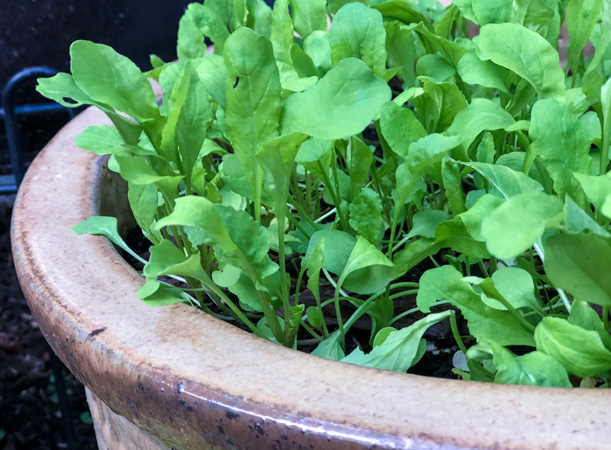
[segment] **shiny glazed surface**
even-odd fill
[[[22,186],[14,212],[12,233],[14,257],[22,287],[43,333],[61,359],[91,391],[111,409],[167,445],[176,448],[207,448],[314,449],[467,447],[472,448],[599,448],[611,442],[611,391],[554,389],[472,383],[399,374],[334,362],[283,348],[252,336],[186,305],[152,308],[139,301],[135,292],[143,280],[115,251],[103,237],[73,235],[71,226],[96,213],[98,193],[105,191],[101,205],[121,205],[112,183],[100,188],[103,159],[74,147],[73,138],[89,125],[108,123],[98,110],[88,109],[63,129],[34,162]]]

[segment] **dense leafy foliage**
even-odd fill
[[[465,379],[549,386],[609,386],[611,355],[609,308],[611,304],[611,174],[608,170],[611,129],[611,2],[602,0],[458,0],[445,10],[436,0],[374,0],[359,2],[312,0],[276,0],[272,11],[262,0],[209,0],[191,5],[180,22],[176,62],[166,63],[152,57],[153,69],[146,73],[107,46],[79,40],[71,46],[72,73],[40,80],[39,92],[67,106],[95,105],[108,115],[114,126],[93,126],[77,139],[78,146],[98,154],[111,154],[109,167],[129,182],[129,199],[136,221],[152,244],[139,297],[150,306],[186,302],[216,316],[241,322],[258,336],[289,347],[316,341],[315,356],[404,372],[418,362],[426,350],[425,333],[431,325],[448,320],[461,354],[455,371]],[[112,218],[91,218],[74,231],[105,235],[127,251]],[[346,339],[355,323],[371,323],[370,338],[346,356]],[[565,18],[570,39],[564,69],[557,45]],[[159,107],[147,76],[158,82],[164,94]],[[395,326],[416,311],[429,314],[402,327]],[[460,336],[456,314],[466,320],[469,336]],[[413,276],[426,263],[433,265],[415,283]],[[411,301],[413,309],[396,307],[399,299]],[[593,56],[583,57],[588,41],[594,45]],[[182,289],[166,282],[170,276],[183,282]]]

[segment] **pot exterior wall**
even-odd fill
[[[109,407],[99,399],[87,388],[85,388],[88,402],[93,420],[98,446],[100,450],[128,450],[132,449],[147,450],[160,450],[168,448],[153,437],[145,433],[132,423],[123,417],[111,411]]]
[[[190,449],[213,448],[267,449],[466,448],[592,448],[611,443],[611,390],[576,390],[483,384],[399,374],[330,361],[276,346],[182,304],[157,308],[148,307],[137,299],[136,289],[144,282],[103,237],[73,235],[71,227],[96,213],[97,204],[115,205],[119,201],[98,202],[98,197],[108,195],[101,183],[105,160],[75,148],[73,139],[89,125],[108,124],[101,112],[91,108],[80,115],[55,137],[32,165],[18,195],[14,211],[12,231],[13,256],[23,291],[46,339],[67,366],[105,406],[93,400],[98,429],[102,446],[118,437],[127,448],[138,428],[151,437],[147,444]]]

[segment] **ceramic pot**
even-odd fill
[[[20,190],[14,212],[12,231],[14,258],[23,291],[45,337],[63,362],[87,388],[100,448],[257,448],[261,449],[444,448],[585,448],[609,445],[611,436],[611,390],[562,389],[484,384],[407,375],[335,362],[273,345],[183,304],[150,308],[137,299],[136,290],[144,281],[120,256],[104,237],[73,235],[72,226],[97,213],[126,215],[125,186],[107,173],[104,159],[75,148],[74,138],[88,126],[108,123],[97,109],[88,109],[65,127],[34,161]]]

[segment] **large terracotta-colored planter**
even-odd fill
[[[23,290],[47,340],[69,369],[87,386],[101,448],[217,448],[304,449],[472,447],[483,448],[582,448],[611,446],[611,390],[569,390],[471,383],[405,375],[333,362],[273,345],[185,305],[151,308],[139,301],[135,293],[142,280],[103,237],[73,235],[70,227],[97,212],[97,204],[107,214],[112,208],[123,209],[122,187],[104,171],[104,159],[77,149],[72,141],[87,125],[107,123],[100,112],[91,108],[76,118],[52,140],[30,169],[17,197],[12,232],[15,261]]]

